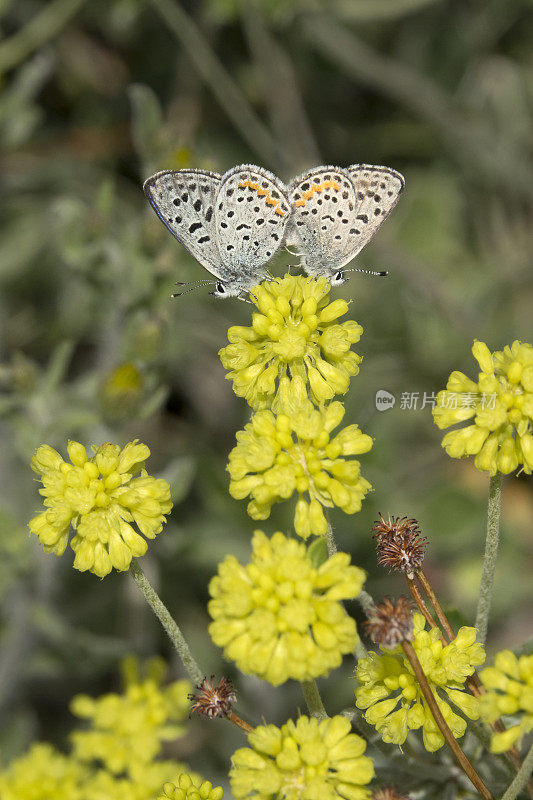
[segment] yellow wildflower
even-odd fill
[[[444,739],[428,707],[402,648],[398,646],[393,650],[380,654],[373,652],[358,661],[355,674],[359,684],[355,691],[357,707],[365,710],[365,720],[375,727],[387,743],[402,744],[406,739],[408,730],[422,727],[424,746],[430,753],[444,745]],[[475,642],[476,632],[474,628],[462,627],[453,641],[446,646],[442,645],[438,628],[425,631],[425,622],[422,614],[414,613],[413,618],[413,646],[441,711],[455,738],[463,736],[466,729],[466,721],[454,712],[449,704],[440,694],[444,692],[453,705],[459,709],[470,719],[477,719],[479,715],[479,701],[464,689],[464,682],[485,659],[483,646]]]
[[[524,655],[517,658],[510,650],[503,650],[496,655],[494,666],[485,669],[479,674],[487,692],[481,699],[481,714],[489,722],[493,722],[501,716],[510,715],[520,721],[504,732],[492,734],[491,751],[497,753],[507,751],[526,734],[533,730],[533,655]]]
[[[374,776],[374,768],[371,759],[363,755],[367,743],[359,736],[351,732],[350,722],[342,715],[320,721],[302,715],[295,724],[291,719],[280,728],[273,725],[259,726],[247,736],[250,747],[237,750],[233,755],[230,777],[232,791],[236,800],[259,798],[263,800],[337,800],[342,797],[351,800],[368,800],[371,796],[366,786]]]
[[[363,328],[354,321],[337,322],[348,310],[348,303],[341,299],[329,302],[330,285],[325,278],[313,279],[306,276],[288,276],[266,281],[257,286],[249,295],[260,313],[254,313],[252,327],[232,326],[228,332],[229,345],[222,349],[219,354],[223,365],[228,370],[227,379],[232,380],[236,395],[245,398],[254,409],[270,408],[277,397],[280,378],[299,376],[309,386],[311,399],[318,404],[330,400],[337,394],[344,394],[348,391],[350,377],[358,373],[361,357],[351,350],[351,345],[359,341]]]
[[[213,787],[210,781],[203,781],[197,776],[192,776],[184,772],[174,783],[167,783],[163,786],[162,793],[158,796],[157,800],[220,800],[223,796],[223,789],[220,787]]]
[[[360,593],[365,577],[363,570],[351,565],[348,554],[338,552],[316,568],[311,561],[305,545],[278,532],[269,540],[260,530],[254,533],[252,561],[246,566],[241,565],[234,556],[227,556],[209,586],[211,597],[208,608],[213,621],[208,630],[215,644],[224,648],[224,655],[235,662],[244,673],[258,675],[276,686],[292,678],[302,681],[324,675],[341,663],[343,654],[353,651],[358,641],[355,622],[346,612],[340,600],[355,598]]]
[[[349,515],[360,510],[363,497],[372,485],[360,475],[360,463],[348,457],[370,451],[372,444],[371,437],[362,433],[356,424],[348,425],[331,438],[331,433],[342,421],[345,411],[342,403],[335,401],[317,410],[307,398],[305,386],[301,378],[295,378],[281,387],[281,411],[276,415],[267,410],[255,412],[243,431],[237,433],[237,445],[229,454],[230,494],[237,499],[252,498],[248,505],[248,512],[253,519],[268,519],[273,504],[290,498],[295,491],[300,495],[296,506],[294,523],[297,534],[305,538],[312,534],[325,535],[327,524],[322,507],[338,506]]]
[[[72,734],[73,752],[82,761],[100,760],[114,775],[129,771],[132,776],[135,769],[142,771],[160,752],[163,741],[175,739],[183,733],[184,727],[180,724],[186,716],[189,706],[187,695],[192,687],[187,680],[177,681],[163,688],[160,684],[163,676],[159,670],[151,669],[148,677],[142,680],[130,674],[130,678],[122,694],[110,693],[95,699],[85,695],[78,695],[72,699],[71,710],[76,716],[90,721],[90,731],[76,731]]]
[[[492,354],[483,342],[475,341],[472,351],[481,369],[476,383],[461,372],[455,371],[449,377],[446,390],[439,392],[433,414],[435,422],[441,430],[473,418],[473,423],[448,432],[441,443],[450,457],[457,458],[475,455],[475,467],[494,475],[498,472],[505,474],[512,472],[520,465],[528,475],[533,471],[533,345],[517,342]]]
[[[35,743],[24,756],[14,760],[0,775],[0,797],[4,800],[42,800],[47,797],[56,800],[85,800],[85,794],[82,787],[88,772],[86,767],[74,758],[66,756],[56,751],[52,745],[44,743]]]
[[[127,777],[119,777],[103,769],[94,773],[84,786],[83,800],[153,800],[163,784],[170,780],[174,780],[188,768],[178,761],[156,761],[152,763],[145,763],[135,766]],[[201,782],[201,778],[190,772],[194,779]]]
[[[32,469],[40,475],[43,487],[40,491],[47,509],[29,522],[30,530],[37,535],[46,552],[62,555],[67,545],[70,527],[76,531],[70,545],[75,552],[74,567],[81,571],[89,570],[100,577],[107,575],[112,569],[127,570],[133,557],[143,556],[148,545],[144,538],[153,539],[162,529],[166,514],[171,511],[170,488],[167,481],[150,477],[142,465],[151,453],[146,445],[134,440],[121,449],[118,445],[107,443],[97,448],[93,457],[88,458],[85,448],[78,442],[70,441],[67,448],[71,463],[65,462],[59,453],[48,445],[39,446],[31,462]],[[143,537],[132,527],[133,521]]]

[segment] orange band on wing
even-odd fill
[[[295,201],[294,206],[304,206],[306,201],[307,200],[312,198],[315,192],[321,192],[328,189],[334,189],[338,191],[341,189],[340,184],[336,181],[332,180],[328,180],[320,183],[312,185],[310,189],[302,193],[302,196],[300,200]]]
[[[238,183],[239,188],[250,188],[256,191],[259,197],[265,197],[265,201],[267,205],[275,206],[275,213],[280,216],[284,216],[285,212],[279,207],[279,202],[272,198],[268,190],[260,187],[258,183],[253,182],[249,180],[245,180]]]

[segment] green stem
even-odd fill
[[[328,555],[330,557],[337,552],[337,547],[334,535],[332,526],[328,518],[326,516],[327,522],[326,543]]]
[[[487,512],[487,531],[484,560],[479,594],[476,619],[477,639],[479,643],[484,643],[486,639],[492,596],[498,548],[501,504],[502,473],[497,473],[490,477],[488,505]]]
[[[333,530],[333,529],[326,512],[327,527],[326,536],[326,544],[329,558],[338,552]],[[372,609],[375,605],[372,596],[364,590],[362,590],[356,598],[365,612],[366,613]]]
[[[514,779],[500,800],[515,800],[527,784],[530,777],[533,771],[533,745],[532,745],[519,770]]]
[[[301,682],[302,690],[310,715],[320,720],[326,719],[328,716],[322,701],[317,684],[315,680]]]
[[[200,684],[204,676],[192,655],[183,634],[168,610],[151,585],[137,561],[133,559],[130,566],[130,571],[141,591],[167,633],[179,655],[185,669],[194,684]]]

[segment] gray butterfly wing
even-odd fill
[[[331,278],[340,268],[351,260],[357,250],[357,245],[361,230],[355,218],[356,198],[356,189],[348,172],[340,168],[329,166],[322,166],[313,169],[294,179],[290,184],[291,216],[290,241],[294,241],[295,233],[303,253],[302,266],[308,274],[315,277],[324,276]]]
[[[405,182],[403,177],[399,172],[387,167],[361,164],[353,165],[348,168],[356,189],[356,219],[358,223],[357,227],[361,230],[357,249],[354,256],[368,243],[395,206],[404,188]]]
[[[253,165],[240,165],[230,170],[223,176],[216,200],[215,217],[216,240],[223,265],[221,279],[232,292],[247,291],[265,277],[265,265],[283,245],[285,231],[290,215],[290,208],[285,185],[272,173]]]
[[[221,175],[207,171],[190,169],[192,170],[164,171],[155,174],[146,180],[143,187],[145,194],[159,217],[168,229],[202,266],[217,278],[222,277],[221,260],[216,241],[214,217],[216,198],[221,182]]]

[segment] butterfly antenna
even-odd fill
[[[342,270],[344,272],[348,272],[355,271],[361,273],[379,277],[384,277],[389,275],[389,271],[376,271],[367,269],[357,268],[350,268],[352,269]]]
[[[188,289],[187,290],[171,294],[171,298],[176,298],[182,296],[191,292],[207,284],[212,284],[217,282],[207,281],[203,284],[197,285],[195,285]],[[179,285],[188,285],[186,284],[176,284]]]
[[[207,279],[199,279],[194,281],[188,282],[175,282],[176,287],[177,286],[196,286],[212,284],[214,283],[214,281]]]

